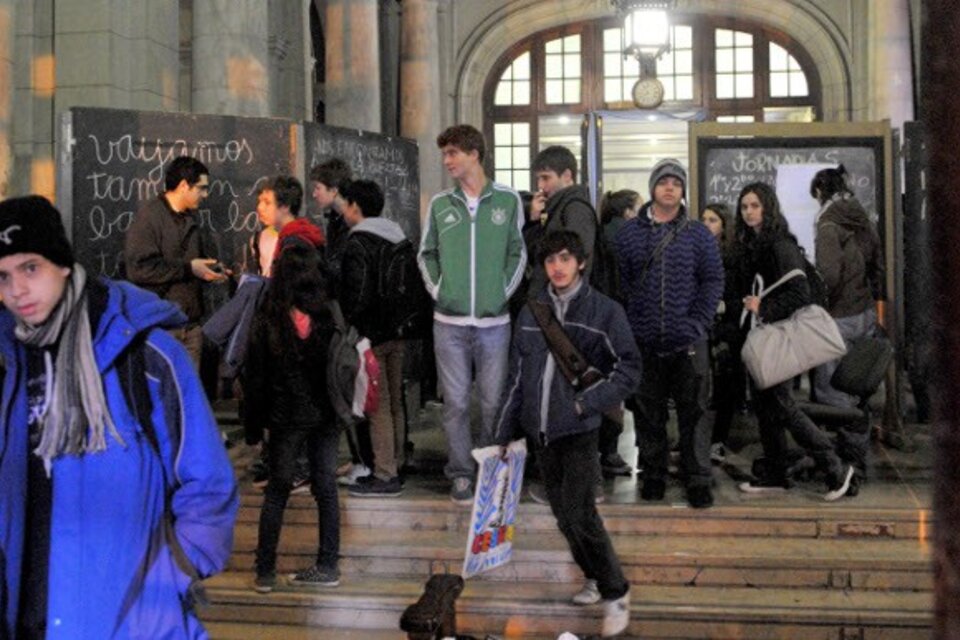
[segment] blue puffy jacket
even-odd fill
[[[588,363],[605,375],[603,379],[578,393],[557,368],[550,385],[548,402],[543,402],[543,378],[549,349],[541,330],[528,306],[524,306],[516,323],[511,347],[510,366],[496,427],[496,441],[505,445],[523,432],[538,442],[542,415],[541,406],[549,406],[546,424],[546,441],[599,429],[602,412],[616,407],[635,391],[640,379],[640,358],[637,347],[631,335],[623,307],[584,282],[570,301],[562,324],[571,341]],[[537,299],[554,306],[545,288]],[[577,414],[575,402],[580,405],[583,413]]]
[[[640,347],[662,354],[669,354],[685,349],[708,335],[724,287],[724,272],[717,242],[701,222],[686,219],[687,211],[683,207],[673,221],[655,225],[648,215],[651,206],[648,202],[636,217],[623,225],[616,237],[621,291],[626,301],[625,306],[633,333]],[[643,269],[659,242],[674,228],[685,223],[658,259],[652,262],[644,276]]]
[[[166,475],[176,484],[171,501],[175,535],[201,577],[223,570],[230,553],[238,498],[234,474],[214,419],[191,360],[179,343],[159,327],[182,323],[186,318],[173,304],[126,283],[103,281],[101,291],[106,287],[105,308],[94,330],[94,350],[110,411],[125,447],[108,435],[106,451],[78,456],[61,456],[54,460],[47,617],[47,639],[207,638],[197,618],[186,608],[184,598],[191,579],[179,569],[162,534],[165,499],[164,473],[155,452],[128,407],[117,373],[117,358],[138,334],[147,332],[144,357],[155,425]],[[25,349],[13,336],[14,318],[5,310],[0,311],[0,350],[6,366],[2,387],[0,434],[0,557],[4,562],[0,596],[3,617],[0,637],[15,638],[24,536],[28,444]]]

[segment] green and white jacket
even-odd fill
[[[508,323],[507,301],[521,281],[526,263],[526,250],[522,235],[523,215],[522,203],[517,193],[506,186],[488,181],[481,193],[475,214],[469,212],[467,198],[460,187],[442,192],[432,198],[424,225],[418,257],[418,263],[427,289],[435,301],[435,320],[449,324],[486,327]]]

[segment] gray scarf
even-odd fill
[[[86,274],[82,266],[75,263],[60,302],[43,324],[36,326],[17,320],[15,335],[25,345],[40,348],[60,342],[55,364],[53,389],[48,410],[42,418],[42,434],[40,442],[34,453],[43,458],[48,468],[52,460],[62,454],[77,454],[100,451],[106,448],[106,429],[122,445],[123,441],[116,429],[108,409],[98,368],[95,360],[85,286]]]

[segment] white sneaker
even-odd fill
[[[361,463],[352,465],[350,471],[338,478],[337,483],[342,486],[352,486],[356,484],[359,478],[371,475],[372,469]]]
[[[630,612],[630,596],[629,592],[618,599],[604,601],[604,614],[601,635],[603,637],[612,637],[618,635],[627,629],[629,624]]]
[[[845,471],[843,478],[839,485],[834,489],[828,491],[824,496],[824,500],[830,502],[835,501],[846,495],[850,487],[855,471],[853,466],[848,466]]]
[[[590,605],[595,604],[602,599],[598,590],[596,580],[588,579],[585,582],[581,590],[572,596],[572,602],[578,605]]]

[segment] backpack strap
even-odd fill
[[[121,387],[126,403],[134,416],[158,461],[163,475],[165,491],[165,499],[163,519],[163,534],[176,564],[181,571],[191,579],[188,596],[190,606],[196,605],[205,606],[209,604],[197,569],[189,559],[175,534],[172,509],[173,484],[167,474],[160,446],[157,430],[152,418],[152,403],[148,386],[145,352],[147,337],[147,333],[139,333],[118,358],[116,365]],[[137,593],[129,593],[121,611],[125,615],[136,598]]]
[[[659,260],[666,248],[679,234],[684,229],[689,225],[690,221],[689,217],[684,216],[682,220],[665,235],[656,246],[644,264],[638,279],[638,286],[642,285],[653,263]]]

